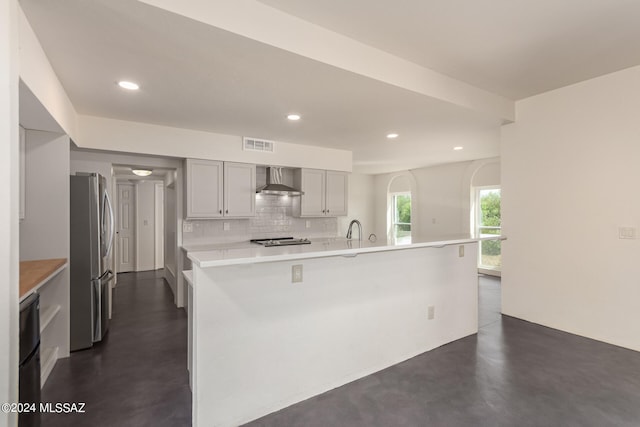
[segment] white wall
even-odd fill
[[[164,126],[87,116],[79,116],[80,137],[74,140],[81,148],[137,153],[151,155],[169,156],[179,158],[195,158],[294,167],[300,167],[344,171],[350,172],[352,168],[352,155],[350,151],[278,142],[273,153],[243,151],[241,136],[219,134]]]
[[[387,192],[391,183],[399,176],[404,176],[405,183],[409,182],[412,189],[412,234],[418,238],[441,237],[459,234],[466,234],[470,232],[471,187],[473,178],[489,163],[494,163],[498,159],[488,159],[475,161],[454,163],[375,176],[374,184],[375,190],[375,229],[378,236],[386,236],[387,230]],[[492,176],[492,172],[488,170],[487,175]]]
[[[471,180],[471,185],[475,187],[488,186],[499,186],[501,183],[500,161],[499,157],[494,159],[489,159],[483,162],[479,166],[475,171]]]
[[[155,182],[151,181],[136,182],[136,271],[146,271],[155,269]]]
[[[70,174],[74,176],[77,172],[86,173],[98,173],[106,178],[107,190],[112,200],[114,199],[115,191],[113,188],[112,176],[113,178],[111,162],[100,159],[92,158],[84,158],[79,151],[70,151]]]
[[[349,223],[352,219],[357,219],[361,222],[363,231],[363,239],[367,239],[369,235],[375,232],[375,176],[371,175],[353,173],[349,175],[348,202],[348,216],[338,218],[338,235],[342,237],[346,236]],[[355,230],[353,236],[358,235]]]
[[[20,260],[28,260],[54,258],[69,258],[69,211],[70,207],[69,190],[69,136],[42,131],[26,129],[25,219],[20,222]]]
[[[639,168],[640,152],[640,67],[635,67],[526,99],[517,103],[517,123],[502,127],[502,196],[503,230],[508,239],[503,244],[502,300],[504,313],[533,322],[640,351],[640,262],[640,240],[622,240],[618,238],[618,226],[640,227]]]
[[[18,167],[19,163],[18,148],[19,133],[18,128],[18,74],[17,61],[18,57],[17,0],[0,0],[0,138],[3,142],[0,146],[0,178],[4,185],[0,186],[0,264],[0,379],[0,403],[16,402],[18,397],[18,298],[19,268],[18,249],[18,213],[19,203],[18,198],[19,180]],[[17,415],[0,412],[0,427],[16,425]]]

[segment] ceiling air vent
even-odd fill
[[[275,143],[272,141],[254,138],[244,137],[243,140],[243,150],[246,151],[270,152],[274,152],[274,147]]]

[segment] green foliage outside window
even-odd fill
[[[482,191],[480,196],[481,214],[480,234],[500,234],[500,230],[483,228],[483,226],[490,227],[501,227],[500,196],[499,191]],[[482,255],[487,255],[491,256],[496,255],[500,255],[500,241],[486,241],[482,243]]]
[[[403,195],[399,194],[394,196],[395,197],[396,219],[396,237],[402,237],[409,236],[411,231],[411,195]]]

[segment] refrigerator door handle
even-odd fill
[[[93,327],[93,337],[92,341],[95,342],[100,340],[102,335],[101,320],[102,316],[101,309],[101,279],[97,279],[92,281],[93,289]]]
[[[109,226],[110,235],[108,241],[108,245],[105,257],[108,257],[110,254],[113,246],[114,234],[115,231],[114,226],[115,226],[114,222],[114,214],[112,204],[108,193],[105,188],[104,196],[105,194],[105,202],[103,206],[103,222],[104,220],[104,211],[107,206],[109,211],[110,227]]]
[[[114,278],[114,274],[111,270],[107,270],[99,279],[100,282],[109,282]]]

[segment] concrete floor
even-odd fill
[[[479,334],[446,345],[374,374],[259,419],[246,425],[251,427],[284,426],[292,427],[337,426],[361,427],[439,426],[446,427],[477,426],[545,426],[595,426],[640,426],[640,353],[620,348],[500,315],[500,280],[486,276],[480,278]]]
[[[102,342],[90,349],[72,353],[70,358],[59,360],[43,389],[42,402],[86,402],[85,414],[42,414],[42,427],[103,427],[148,426],[185,427],[191,425],[191,392],[188,384],[187,361],[187,319],[184,310],[175,308],[172,293],[160,272],[122,273],[118,278],[118,285],[114,293],[113,314],[109,331]]]
[[[613,346],[500,315],[500,279],[483,276],[480,280],[479,334],[449,344],[382,371],[246,424],[251,427],[268,426],[280,427],[435,426],[455,427],[460,426],[581,426],[640,426],[640,353]],[[169,286],[155,273],[121,274],[115,298],[114,316],[107,339],[92,350],[73,353],[71,358],[59,361],[43,391],[43,402],[87,402],[87,413],[79,415],[44,415],[42,427],[67,426],[188,426],[191,422],[191,400],[186,371],[186,317],[183,311],[175,308]]]

